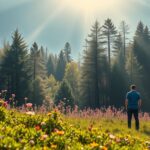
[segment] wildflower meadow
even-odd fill
[[[112,107],[98,109],[94,110],[90,109],[79,110],[76,105],[72,110],[69,106],[65,109],[60,105],[57,107],[47,110],[46,106],[42,106],[38,108],[33,107],[32,103],[27,103],[23,106],[19,108],[9,104],[1,98],[0,103],[0,149],[3,150],[150,150],[150,118],[149,113],[140,113],[140,131],[137,132],[134,128],[134,124],[131,130],[127,129],[126,114],[123,108],[121,109],[116,109]]]

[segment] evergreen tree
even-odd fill
[[[39,76],[38,75],[35,79],[35,80],[32,81],[32,85],[33,87],[32,91],[32,95],[31,99],[32,103],[38,105],[42,105],[43,103],[44,98],[45,100],[45,94],[46,96],[45,91],[46,87],[45,86],[45,81]]]
[[[117,32],[116,29],[116,28],[112,22],[111,19],[107,18],[109,19],[105,20],[105,22],[103,26],[103,34],[107,42],[108,52],[108,56],[109,68],[111,65],[111,45],[115,37]]]
[[[149,47],[150,43],[149,45],[150,40],[148,39],[150,39],[149,30],[147,26],[145,28],[142,22],[138,22],[140,23],[138,24],[134,39],[133,47],[133,51],[137,61],[141,67],[140,73],[139,71],[140,76],[142,76],[143,77],[139,78],[139,81],[141,81],[140,87],[143,94],[144,100],[145,98],[145,103],[146,105],[144,107],[148,109],[147,105],[150,103],[148,101],[150,94],[147,93],[149,93],[148,90],[150,88],[149,83],[150,85],[149,78],[149,73],[150,75],[149,68],[150,70],[149,62],[150,64],[149,55],[150,57],[149,52]]]
[[[71,62],[67,64],[65,71],[64,79],[68,84],[70,87],[73,98],[74,96],[75,104],[78,104],[79,100],[79,75],[78,64],[74,62]]]
[[[48,50],[47,49],[45,50],[43,46],[41,46],[40,51],[41,58],[42,58],[45,64],[46,64],[48,60],[47,53]]]
[[[100,89],[102,89],[101,86],[102,86],[101,81],[101,80],[103,76],[104,70],[102,71],[103,66],[105,61],[104,53],[104,49],[102,49],[102,44],[100,40],[101,36],[101,31],[99,25],[100,24],[96,21],[91,30],[92,31],[90,35],[89,36],[89,40],[87,40],[88,46],[86,50],[84,52],[84,60],[82,64],[81,70],[80,89],[82,100],[83,105],[85,106],[89,106],[93,108],[100,107],[100,97],[102,97]]]
[[[44,89],[44,81],[43,81],[46,77],[46,70],[43,58],[41,52],[41,51],[38,47],[37,43],[35,41],[31,48],[30,55],[30,70],[32,79],[31,82],[31,88],[32,86],[31,91],[32,91],[31,98],[31,99],[34,104],[38,104],[38,105],[42,104],[43,99],[44,95],[43,96],[44,92],[43,93]]]
[[[126,79],[126,75],[125,77],[126,74],[124,74],[125,72],[123,71],[122,73],[122,69],[120,69],[120,65],[116,62],[115,63],[112,67],[111,82],[110,98],[111,102],[110,100],[110,105],[112,105],[119,108],[124,105],[125,93],[127,92],[128,88],[127,83],[128,83]]]
[[[115,61],[112,67],[111,78],[111,88],[110,93],[111,105],[114,105],[116,107],[122,107],[120,106],[124,105],[123,103],[124,95],[126,92],[128,87],[127,86],[127,74],[125,69],[125,65],[124,50],[124,42],[122,41],[122,37],[120,33],[115,41],[114,46],[115,52],[114,50],[115,56]]]
[[[135,59],[141,68],[137,74],[138,74],[140,75],[141,74],[139,73],[144,71],[143,68],[144,61],[146,60],[144,56],[145,56],[144,53],[143,47],[144,43],[144,26],[142,22],[140,21],[137,27],[134,38],[133,45],[133,54],[132,52],[133,56],[131,57],[135,57]],[[140,77],[142,76],[139,76],[139,79],[138,76],[137,75],[138,80],[140,80],[139,81],[143,79],[141,78]],[[133,75],[133,79],[134,81],[134,77]]]
[[[48,59],[46,67],[47,67],[47,73],[48,77],[51,75],[55,75],[55,65],[54,62],[55,64],[54,60],[55,62],[54,58],[55,59],[53,55],[51,54],[50,54]]]
[[[42,45],[40,49],[39,48],[40,53],[40,57],[41,61],[40,59],[42,66],[43,64],[43,68],[45,68],[42,70],[45,70],[43,73],[43,75],[44,73],[46,77],[47,72],[46,72],[46,67],[48,60],[47,54],[47,50],[44,49]]]
[[[56,78],[58,81],[62,81],[64,76],[66,65],[67,61],[66,63],[66,59],[63,51],[61,50],[59,55],[57,64],[56,73]]]
[[[2,90],[8,87],[10,87],[10,82],[8,76],[2,71],[4,71],[2,66],[3,64],[3,60],[7,54],[10,49],[10,44],[8,43],[4,43],[3,47],[0,51],[1,52],[0,55],[0,84],[1,82],[0,87],[1,91]]]
[[[110,97],[111,93],[110,94],[111,90],[111,56],[112,52],[111,48],[112,50],[112,45],[114,41],[114,40],[116,37],[116,32],[117,34],[116,28],[112,22],[111,19],[107,18],[109,19],[106,19],[104,24],[103,27],[103,33],[102,31],[103,37],[106,41],[103,42],[107,44],[108,56],[108,62],[109,66],[107,67],[109,67],[108,72],[108,94]],[[110,102],[110,99],[109,100]]]
[[[43,58],[41,52],[38,47],[37,43],[35,41],[31,48],[30,55],[30,63],[32,75],[33,80],[35,80],[37,76],[41,76],[39,77],[44,78],[46,77],[46,69]]]
[[[64,102],[65,109],[67,106],[73,107],[74,105],[74,99],[72,95],[70,87],[65,80],[63,80],[55,96],[55,104],[58,105],[61,101]]]
[[[56,81],[55,77],[52,75],[51,75],[45,80],[46,90],[46,97],[47,95],[50,99],[54,100],[56,92],[58,91],[60,84],[58,81]]]
[[[123,54],[125,59],[126,55],[126,42],[128,38],[127,39],[127,34],[129,34],[128,30],[129,32],[129,27],[124,20],[123,22],[122,20],[121,24],[120,29],[121,27],[121,31],[123,46]]]
[[[16,95],[16,99],[18,100],[18,104],[22,104],[22,99],[27,96],[28,96],[29,92],[29,75],[28,62],[29,58],[27,52],[27,47],[25,42],[18,30],[16,30],[13,35],[12,38],[13,41],[12,42],[11,47],[6,50],[2,61],[1,68],[1,72],[5,77],[7,83],[5,88],[8,89],[8,93],[10,94],[15,93]]]
[[[64,49],[64,53],[66,58],[66,61],[67,63],[72,61],[72,59],[70,55],[71,53],[71,47],[69,43],[67,42],[65,45]]]
[[[133,44],[130,44],[127,50],[127,59],[128,57],[126,64],[126,69],[129,76],[129,84],[133,84],[134,83],[138,85],[142,84],[141,83],[140,81],[142,80],[142,73],[141,75],[142,71],[142,67],[138,62],[136,57],[133,51]]]
[[[114,42],[114,44],[113,48],[114,48],[113,52],[115,56],[115,59],[120,66],[120,69],[124,70],[125,68],[125,64],[124,49],[124,43],[123,43],[121,34],[119,34]]]

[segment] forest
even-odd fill
[[[71,44],[68,42],[64,43],[64,48],[63,46],[58,55],[51,52],[45,47],[40,45],[36,42],[33,43],[31,47],[27,44],[19,29],[16,29],[12,34],[12,42],[5,41],[0,51],[0,89],[1,91],[0,96],[5,98],[9,103],[14,95],[14,106],[20,106],[26,102],[30,102],[37,106],[45,105],[47,107],[63,103],[64,107],[69,107],[74,108],[76,104],[81,109],[86,108],[90,108],[94,109],[104,107],[113,106],[117,108],[124,106],[125,97],[130,85],[133,84],[137,85],[138,91],[141,93],[143,102],[142,107],[142,111],[150,111],[149,107],[150,103],[149,99],[150,95],[149,88],[150,90],[150,81],[149,77],[150,73],[150,32],[148,26],[139,21],[132,37],[130,28],[126,22],[122,21],[119,27],[117,28],[111,19],[107,18],[101,26],[97,20],[93,25],[85,41],[83,49],[79,50],[80,54],[78,59],[74,59],[71,52],[72,52]]]

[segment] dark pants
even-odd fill
[[[138,109],[128,109],[127,113],[128,115],[128,128],[132,128],[131,127],[132,113],[134,116],[135,120],[136,130],[139,130],[139,122],[138,113]]]

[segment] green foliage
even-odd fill
[[[124,105],[124,101],[123,101],[125,98],[125,94],[128,89],[127,85],[126,76],[127,75],[124,70],[121,70],[124,68],[120,68],[119,64],[120,66],[120,64],[115,63],[113,66],[111,74],[111,91],[110,100],[111,98],[110,104],[113,105],[114,105],[114,106],[119,108],[119,107]]]
[[[42,50],[38,48],[38,46],[36,42],[32,45],[30,53],[30,63],[31,71],[32,79],[35,80],[37,76],[42,77],[40,78],[45,78],[46,76],[46,68],[45,66],[43,56],[44,58],[43,54],[44,55]]]
[[[89,40],[86,40],[87,44],[86,49],[84,52],[83,62],[81,68],[80,87],[80,92],[82,103],[81,105],[84,106],[91,107],[93,108],[100,107],[101,102],[106,95],[105,91],[103,92],[101,92],[101,88],[102,89],[104,90],[107,85],[107,78],[105,75],[105,74],[107,71],[107,66],[106,57],[104,54],[104,49],[102,49],[101,33],[101,29],[98,22],[96,21],[91,30],[92,31],[90,35],[89,36]]]
[[[51,54],[50,54],[48,59],[46,67],[47,67],[47,73],[48,77],[51,75],[55,75],[56,68],[54,60],[55,59],[53,55]]]
[[[35,104],[40,105],[42,105],[43,101],[44,100],[46,95],[45,94],[45,87],[46,89],[45,85],[45,81],[40,77],[36,77],[36,79],[32,81],[33,89],[32,94],[33,94],[32,98],[34,98],[30,100]]]
[[[55,96],[55,104],[57,105],[62,101],[64,103],[64,107],[70,106],[71,107],[75,106],[74,105],[74,100],[70,87],[66,81],[64,80],[63,80]]]
[[[49,98],[54,99],[55,95],[59,88],[59,82],[57,81],[56,80],[54,76],[52,75],[51,75],[47,78],[46,78],[45,82],[46,90],[45,88],[46,94],[46,96],[51,97]]]
[[[118,149],[122,150],[126,149],[137,150],[141,150],[146,149],[150,146],[149,137],[145,132],[149,132],[149,122],[142,122],[141,127],[141,131],[139,132],[133,131],[126,128],[126,124],[123,120],[119,120],[116,118],[113,120],[105,118],[96,119],[92,118],[81,118],[62,116],[59,111],[55,109],[47,114],[40,114],[31,115],[21,112],[14,110],[8,110],[0,107],[0,109],[4,112],[7,119],[3,120],[0,124],[0,149],[7,150],[9,149],[14,150],[19,149],[17,150],[26,149],[49,150],[54,149],[59,150],[64,149],[77,150],[81,149],[94,150],[118,150]]]
[[[4,108],[3,107],[2,108],[0,104],[0,122],[5,120],[6,116],[6,113]]]
[[[39,49],[37,44],[36,42],[32,45],[30,53],[30,65],[31,81],[31,93],[32,91],[31,97],[30,95],[31,100],[34,104],[41,105],[45,97],[45,84],[44,80],[46,77],[46,68],[44,60],[45,57],[43,48]]]
[[[150,62],[150,55],[149,51],[150,43],[150,36],[148,26],[144,27],[144,24],[141,22],[140,21],[137,27],[134,39],[133,46],[133,54],[136,59],[136,60],[140,67],[140,69],[138,69],[138,74],[140,75],[136,76],[136,78],[137,82],[141,83],[141,85],[140,89],[143,93],[143,98],[146,99],[145,107],[148,111],[148,107],[146,107],[149,102],[149,95],[150,97],[148,90],[150,86],[149,78],[150,68],[149,64]]]
[[[77,105],[79,102],[79,72],[77,63],[73,62],[71,62],[67,64],[65,71],[64,79],[70,87],[72,95],[73,95],[75,102]]]
[[[123,55],[125,59],[126,57],[126,49],[127,51],[126,47],[128,39],[127,35],[129,34],[129,27],[126,23],[125,21],[122,21],[120,26],[121,30],[122,41],[123,47]]]
[[[107,43],[106,41],[108,49],[108,56],[109,68],[111,65],[111,46],[112,42],[115,37],[117,32],[116,29],[116,28],[112,22],[112,20],[108,18],[109,19],[106,19],[104,24],[103,27],[103,35],[106,39]]]
[[[35,104],[40,105],[44,102],[48,107],[50,103],[52,103],[56,96],[62,99],[66,95],[70,98],[71,96],[71,105],[77,104],[82,107],[89,107],[96,108],[102,106],[114,105],[120,107],[123,105],[125,93],[127,92],[127,87],[131,84],[135,83],[144,100],[143,110],[149,111],[149,101],[150,93],[149,95],[150,84],[149,80],[150,68],[150,34],[148,26],[146,26],[140,21],[138,25],[132,42],[128,43],[128,30],[129,28],[125,21],[122,21],[120,30],[118,35],[112,20],[108,18],[101,27],[97,21],[92,27],[91,31],[86,40],[86,45],[83,54],[83,60],[79,60],[78,66],[76,62],[72,60],[71,53],[72,49],[70,43],[66,42],[64,47],[58,55],[50,53],[46,47],[46,50],[43,46],[39,47],[35,41],[30,49],[30,53],[28,50],[25,42],[18,30],[15,31],[12,37],[12,43],[5,42],[2,49],[0,49],[0,90],[8,90],[7,94],[5,95],[5,99],[9,99],[13,93],[16,95],[14,103],[23,104],[24,100],[22,100],[26,97]],[[63,87],[60,88],[59,82],[63,82],[65,81],[67,85]],[[61,88],[69,91],[65,95],[61,92]]]
[[[59,55],[56,69],[56,78],[58,81],[62,81],[64,76],[66,65],[67,62],[66,61],[65,55],[63,51],[61,50],[60,54]]]
[[[114,57],[115,61],[112,67],[111,74],[111,75],[110,94],[110,104],[115,106],[119,108],[120,106],[124,105],[124,103],[123,99],[125,99],[125,94],[128,89],[127,82],[128,84],[127,80],[128,74],[126,73],[125,66],[125,60],[124,49],[124,45],[122,41],[122,37],[120,33],[115,41],[114,46],[114,51],[115,55]]]
[[[72,59],[70,55],[71,53],[71,47],[69,43],[67,42],[65,45],[64,49],[64,53],[66,58],[66,62],[68,63],[72,61]]]
[[[13,35],[12,38],[12,44],[9,46],[5,47],[4,54],[2,59],[1,68],[1,76],[3,77],[4,81],[3,81],[5,86],[3,87],[6,89],[8,89],[8,93],[10,94],[15,93],[17,96],[18,103],[20,104],[22,103],[21,99],[28,95],[29,89],[29,81],[30,77],[28,73],[29,69],[28,62],[29,58],[27,52],[27,47],[25,42],[18,30],[16,30]]]

